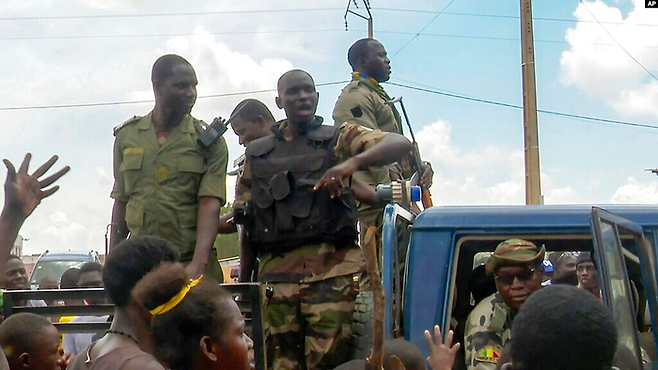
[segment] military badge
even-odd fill
[[[500,348],[496,346],[491,345],[487,345],[482,348],[477,352],[475,360],[480,362],[497,363],[500,355]]]

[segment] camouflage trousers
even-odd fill
[[[356,284],[351,275],[332,278],[317,282],[303,283],[269,283],[268,287],[273,288],[272,296],[266,299],[265,316],[265,327],[267,356],[270,369],[332,369],[350,359],[349,342],[356,290]]]

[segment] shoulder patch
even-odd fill
[[[352,112],[353,117],[358,118],[362,117],[363,113],[360,106],[358,106],[351,109],[351,114]]]
[[[142,118],[142,116],[138,116],[136,115],[131,118],[127,120],[121,124],[116,126],[113,129],[113,133],[115,137],[121,129],[128,125],[138,121]]]
[[[491,345],[487,345],[478,350],[475,359],[477,361],[491,363],[497,363],[500,355],[500,347]]]

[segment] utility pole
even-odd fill
[[[542,204],[540,173],[539,148],[538,136],[537,113],[536,91],[535,68],[532,14],[532,7],[531,0],[520,0],[520,6],[522,61],[523,99],[524,133],[525,175],[526,205],[535,205]]]
[[[367,20],[368,24],[368,38],[372,39],[374,38],[373,33],[374,33],[373,18],[371,12],[371,8],[369,0],[362,0],[366,11],[368,16],[367,17],[354,11],[350,9],[353,4],[356,9],[359,9],[358,0],[348,0],[348,2],[345,14],[344,13],[345,26],[346,32],[348,29],[348,24],[347,17],[350,13],[362,19]]]

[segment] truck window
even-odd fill
[[[638,244],[631,242],[642,239],[642,231],[640,227],[606,212],[600,209],[594,208],[592,212],[592,225],[595,249],[595,257],[599,270],[599,274],[604,287],[603,292],[603,297],[607,306],[611,309],[618,329],[618,356],[632,358],[638,362],[626,366],[642,368],[639,361],[642,357],[638,340],[639,335],[637,321],[640,295],[636,285],[629,277],[629,272],[640,266],[640,260],[636,253]],[[631,356],[625,356],[624,352]]]

